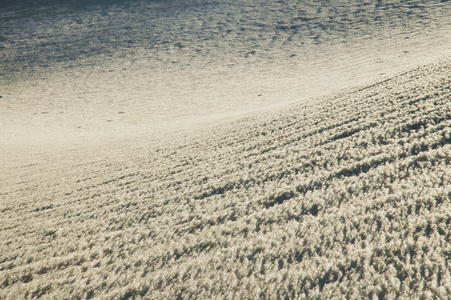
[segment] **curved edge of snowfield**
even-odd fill
[[[451,293],[451,167],[451,59],[444,59],[439,63],[422,66],[369,86],[350,89],[305,105],[294,106],[281,111],[255,114],[194,136],[121,154],[91,163],[72,163],[70,168],[55,166],[38,174],[24,171],[20,179],[10,181],[0,191],[1,202],[0,237],[0,298],[111,298],[115,299],[214,298],[236,299],[245,298],[329,298],[446,299]]]

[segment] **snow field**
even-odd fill
[[[166,143],[161,143],[93,163],[74,162],[69,171],[64,164],[45,170],[38,176],[31,172],[2,188],[0,238],[3,242],[0,257],[0,298],[120,298],[225,298],[370,298],[407,299],[436,297],[444,300],[451,292],[450,240],[451,234],[451,145],[451,62],[445,59],[439,63],[422,66],[369,86],[351,88],[311,102],[277,111],[256,114]]]

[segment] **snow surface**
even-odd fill
[[[0,5],[0,257],[0,299],[47,297],[52,298],[284,298],[446,298],[451,292],[451,270],[449,266],[451,223],[451,126],[450,1],[195,1],[132,1],[52,2],[30,6]]]

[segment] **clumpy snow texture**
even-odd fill
[[[43,165],[29,166],[19,176],[1,185],[0,256],[0,298],[21,298],[25,297],[147,299],[194,298],[305,298],[314,299],[337,298],[431,298],[446,299],[451,293],[451,201],[451,113],[451,61],[445,59],[437,63],[425,65],[372,84],[348,89],[306,104],[301,104],[277,111],[255,114],[227,124],[148,146],[147,151],[129,149],[109,158],[87,163],[65,163],[35,172]]]
[[[155,1],[93,0],[19,0],[0,3],[0,299],[371,299],[447,299],[451,293],[451,44],[451,2],[416,0],[321,1],[297,0],[181,0]]]

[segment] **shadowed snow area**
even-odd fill
[[[0,299],[44,298],[63,299],[374,299],[446,299],[451,293],[451,68],[451,1],[289,1],[225,1],[197,0],[149,1],[98,0],[94,1],[21,0],[0,2]]]
[[[450,2],[432,1],[228,1],[187,0],[183,1],[100,1],[90,5],[72,5],[77,1],[69,1],[64,5],[57,1],[40,1],[48,5],[8,6],[0,11],[0,80],[1,86],[0,117],[2,152],[28,154],[32,148],[41,153],[54,148],[72,149],[80,146],[133,136],[146,136],[188,127],[293,102],[306,101],[313,96],[323,95],[338,89],[376,79],[383,75],[391,75],[434,58],[450,50]]]

